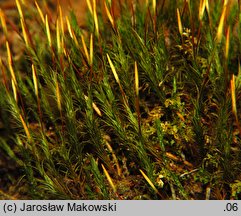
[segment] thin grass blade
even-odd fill
[[[102,167],[105,175],[106,175],[108,181],[110,185],[114,192],[116,192],[116,187],[113,182],[113,181],[108,172],[104,166],[105,165],[101,164]]]

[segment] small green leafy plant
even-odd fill
[[[5,178],[1,177],[7,186],[0,188],[0,197],[4,199],[24,198],[33,199],[223,199],[240,198],[241,134],[240,119],[241,75],[239,67],[240,39],[240,21],[238,4],[230,7],[217,1],[177,1],[176,6],[172,2],[162,1],[131,4],[131,8],[124,4],[120,4],[120,15],[116,17],[107,0],[102,11],[88,0],[89,10],[86,29],[79,27],[74,12],[64,19],[60,5],[56,20],[45,14],[37,2],[30,8],[16,0],[19,15],[17,24],[7,25],[4,14],[1,10],[1,22],[6,42],[6,58],[0,60],[1,75],[0,92],[0,102],[2,129],[0,136],[1,157],[13,163],[13,169],[6,164]],[[15,58],[8,37],[11,26],[19,35],[23,49],[19,59]]]

